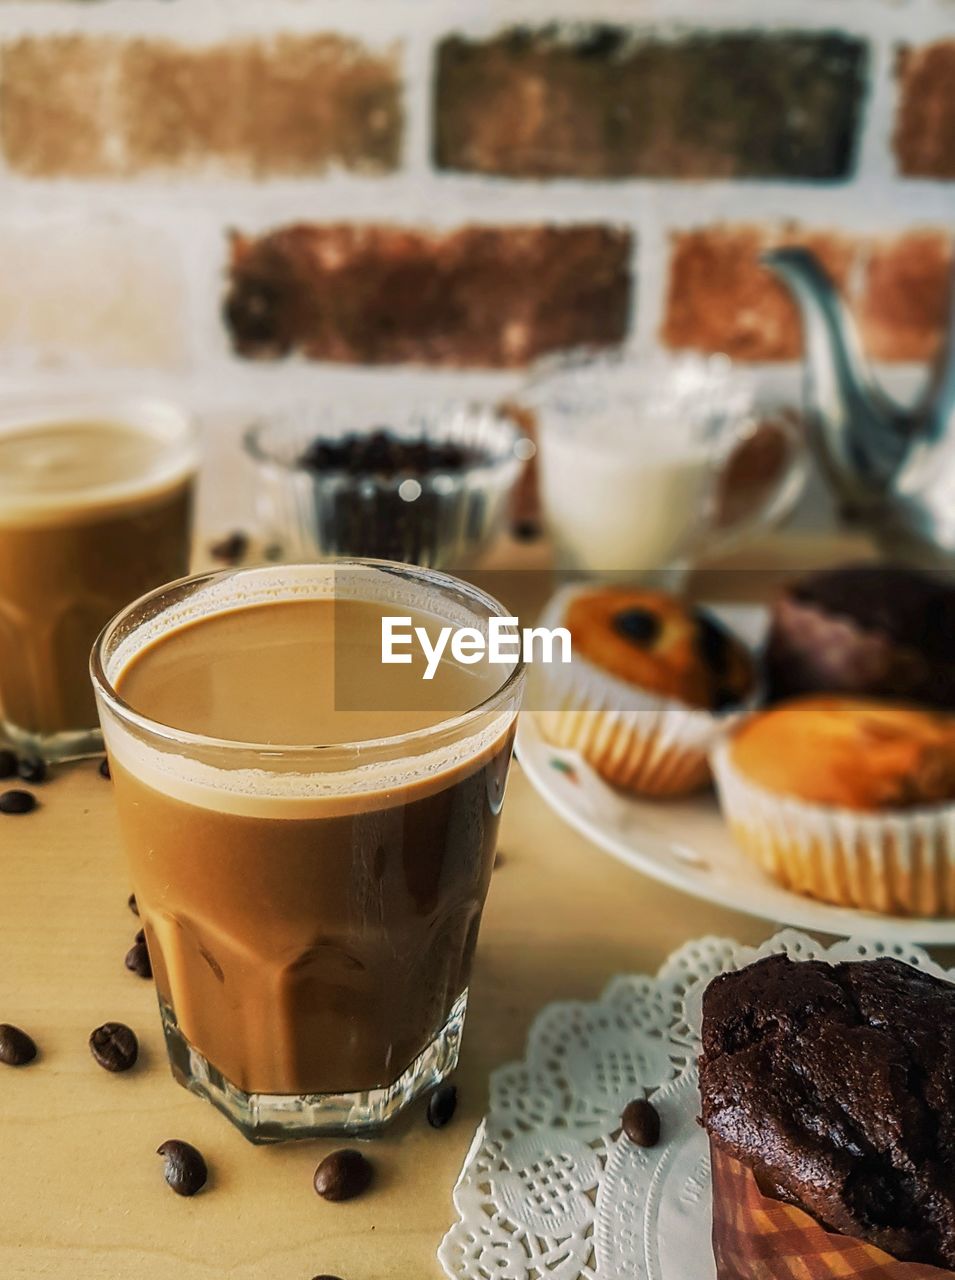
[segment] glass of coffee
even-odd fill
[[[106,402],[60,402],[7,411],[0,415],[0,733],[15,745],[52,759],[101,749],[95,702],[88,672],[89,649],[107,620],[130,599],[188,572],[192,497],[199,456],[192,421],[171,406],[139,400]]]
[[[400,616],[435,637],[443,627],[471,627],[485,635],[506,611],[487,594],[438,572],[383,562],[342,561],[326,564],[269,566],[197,576],[153,593],[124,610],[106,627],[93,652],[92,671],[133,882],[150,952],[171,1065],[177,1080],[218,1107],[253,1141],[375,1129],[456,1066],[477,933],[492,870],[497,829],[524,677],[522,665],[441,661],[428,680],[419,648],[401,665],[382,662],[382,619]]]

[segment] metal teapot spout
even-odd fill
[[[797,246],[767,251],[761,260],[790,290],[800,310],[804,336],[809,417],[816,447],[835,490],[849,510],[860,513],[882,505],[913,440],[906,417],[876,386],[863,355],[856,327],[830,278],[811,252]]]

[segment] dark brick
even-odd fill
[[[625,28],[599,27],[537,30],[514,29],[482,41],[456,36],[444,39],[438,51],[435,97],[435,160],[440,168],[521,177],[628,177],[840,179],[852,170],[869,54],[864,41],[835,33],[786,32],[767,34],[732,32],[687,35],[673,41],[643,37]]]
[[[14,169],[33,176],[130,176],[144,171],[218,169],[247,176],[317,173],[334,164],[361,171],[388,171],[398,165],[402,132],[400,72],[394,55],[374,55],[355,41],[334,35],[317,34],[189,48],[169,41],[81,35],[21,38],[3,48],[0,88],[0,130],[7,159]]]
[[[605,226],[468,226],[446,234],[385,225],[301,224],[281,228],[256,239],[234,234],[229,286],[223,314],[236,351],[245,356],[275,358],[298,350],[313,359],[353,363],[424,363],[453,366],[521,366],[546,352],[586,344],[608,347],[624,339],[629,312],[631,237],[627,231]]]
[[[900,51],[897,66],[899,85],[899,103],[894,140],[895,154],[900,172],[906,176],[955,180],[955,38],[918,48],[907,48]]]

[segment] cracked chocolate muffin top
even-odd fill
[[[716,978],[704,992],[700,1085],[703,1125],[716,1146],[752,1169],[764,1193],[802,1208],[831,1230],[865,1240],[901,1259],[955,1268],[955,986],[890,958],[833,965],[776,955]]]

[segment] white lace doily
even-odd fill
[[[890,955],[940,976],[949,976],[918,947],[853,938],[828,947],[789,929],[755,949],[713,937],[691,942],[673,954],[655,976],[616,977],[596,1003],[558,1003],[543,1009],[530,1031],[525,1061],[499,1068],[491,1077],[489,1111],[474,1140],[453,1196],[459,1219],[439,1248],[439,1260],[452,1280],[684,1280],[714,1275],[710,1245],[709,1159],[705,1137],[697,1124],[696,1060],[702,991],[716,973],[743,966],[757,957],[783,951],[794,957],[844,960]],[[618,1131],[622,1107],[647,1089],[661,1115],[662,1137],[656,1149],[639,1149]]]

